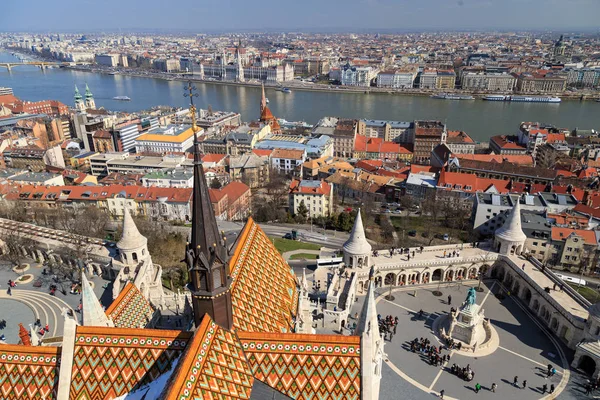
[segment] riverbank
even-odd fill
[[[437,90],[408,89],[394,89],[371,87],[354,87],[330,85],[292,81],[276,84],[265,83],[265,87],[277,90],[286,87],[294,90],[320,92],[390,95],[413,96],[431,96],[441,92]],[[261,87],[261,82],[239,82],[208,79],[200,79],[192,74],[168,73],[151,71],[123,70],[115,71],[111,69],[104,69],[97,66],[64,66],[63,68],[84,72],[97,73],[111,75],[117,75],[185,82],[190,81],[198,83],[253,88]],[[480,100],[485,96],[493,94],[510,95],[543,96],[552,96],[559,97],[563,100],[580,101],[595,101],[600,100],[600,93],[581,93],[568,91],[561,93],[525,93],[472,91],[464,90],[452,90],[447,93],[470,95]]]

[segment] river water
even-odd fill
[[[489,102],[480,100],[468,101],[437,100],[424,96],[405,96],[401,95],[297,91],[287,94],[267,88],[267,96],[270,101],[269,106],[276,117],[292,121],[303,121],[314,123],[324,116],[410,121],[416,119],[434,119],[446,121],[449,129],[467,131],[475,140],[484,141],[497,134],[515,134],[521,121],[534,121],[551,123],[564,128],[600,129],[600,102],[564,101],[560,104]],[[74,85],[78,85],[82,95],[86,82],[95,96],[96,106],[117,111],[138,111],[158,105],[185,106],[189,100],[183,96],[183,82],[157,79],[93,73],[54,68],[43,71],[36,67],[22,66],[13,68],[11,73],[0,67],[0,86],[12,87],[16,96],[26,100],[55,99],[72,106]],[[259,118],[260,89],[207,83],[196,83],[199,96],[196,100],[197,106],[205,108],[211,105],[214,110],[229,110],[241,113],[243,120],[247,121]],[[0,62],[19,61],[9,53],[0,51]],[[128,102],[112,100],[113,96],[129,96],[132,100]]]

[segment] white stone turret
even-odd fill
[[[140,234],[127,208],[125,208],[124,215],[122,236],[117,244],[121,257],[122,264],[133,265],[148,257],[147,238]]]
[[[361,400],[377,400],[379,397],[380,383],[382,375],[382,363],[384,354],[383,350],[384,342],[379,330],[376,306],[374,294],[375,287],[373,279],[373,269],[371,269],[367,292],[359,317],[355,334],[361,336],[361,366]]]
[[[87,279],[85,273],[81,272],[81,290],[82,312],[82,326],[95,326],[110,327],[114,326],[113,322],[106,315],[104,310]]]
[[[347,267],[369,267],[369,261],[372,250],[371,246],[366,239],[360,211],[359,208],[349,239],[343,244],[343,260]]]
[[[520,254],[524,247],[527,238],[521,226],[520,198],[518,197],[515,201],[514,208],[508,216],[502,227],[498,228],[495,233],[495,246],[498,252],[505,255],[514,254]]]

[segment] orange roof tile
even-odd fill
[[[105,313],[113,322],[116,327],[123,328],[145,328],[153,318],[155,311],[152,306],[139,290],[132,282],[128,282],[117,297],[111,304]]]
[[[213,322],[207,313],[203,319],[179,364],[178,369],[173,379],[173,383],[165,396],[165,400],[179,400],[183,398],[198,399],[249,399],[254,379],[240,342],[236,334],[222,328]]]
[[[269,156],[272,154],[273,150],[269,149],[253,149],[252,152],[257,155],[260,156]]]
[[[255,379],[259,380],[292,398],[300,400],[317,399],[336,399],[359,400],[361,387],[360,364],[360,336],[295,334],[255,333],[237,332]],[[310,373],[306,371],[318,371],[318,373]]]
[[[1,398],[5,400],[32,399],[53,399],[57,396],[61,348],[36,346],[10,345],[2,344],[0,348],[0,388]]]
[[[534,166],[534,158],[530,155],[509,155],[487,154],[452,154],[452,156],[461,159],[465,159],[477,161],[494,162],[501,163],[505,161],[515,164],[530,166]]]
[[[235,251],[229,262],[232,280],[231,290],[234,322],[235,329],[244,331],[267,332],[290,332],[293,327],[293,319],[297,311],[297,280],[290,268],[267,236],[253,219],[249,218],[244,228],[240,233]]]
[[[274,159],[278,158],[281,159],[289,159],[298,160],[303,158],[304,156],[305,151],[303,150],[293,149],[289,149],[275,148],[271,156]]]
[[[551,234],[552,240],[558,241],[562,241],[567,239],[570,235],[575,234],[583,238],[586,244],[591,245],[596,245],[598,244],[596,239],[595,232],[590,230],[576,229],[556,227],[552,227],[552,232]]]
[[[119,397],[131,391],[134,387],[138,387],[148,384],[170,369],[172,362],[182,354],[192,336],[192,332],[146,329],[131,329],[78,326],[76,330],[73,364],[69,399],[105,399]]]

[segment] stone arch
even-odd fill
[[[539,309],[540,305],[538,299],[534,299],[532,305],[532,311],[533,309],[536,313]]]
[[[441,268],[435,269],[432,275],[432,281],[440,281],[442,280],[443,272]]]
[[[559,333],[559,338],[565,342],[566,343],[568,343],[570,339],[570,330],[568,326],[567,325],[563,325]]]
[[[430,281],[430,272],[427,271],[422,273],[422,277],[421,282],[424,283],[429,283]]]
[[[519,297],[520,288],[520,284],[517,278],[516,280],[515,278],[512,290],[513,295]]]
[[[453,281],[454,279],[454,270],[449,270],[448,272],[447,270],[446,279],[448,281]]]
[[[345,320],[341,320],[341,328],[343,329],[345,326]]]
[[[544,321],[548,322],[548,321],[550,317],[550,313],[547,308],[546,305],[542,305],[540,311],[540,316]]]
[[[137,252],[132,252],[131,255],[132,253],[132,258],[133,262],[138,262],[138,257]]]
[[[532,296],[531,290],[527,287],[524,287],[522,298],[528,306],[529,302],[530,303]]]
[[[363,291],[363,282],[361,281],[362,282],[358,282],[358,291],[362,293]]]
[[[473,267],[469,269],[468,276],[469,279],[475,279],[477,278],[477,274],[478,272],[476,267]]]
[[[398,285],[405,285],[406,283],[406,274],[399,274],[398,279]]]
[[[593,359],[589,356],[585,354],[580,357],[578,365],[578,368],[582,370],[590,376],[594,374],[596,369],[596,363],[594,359]]]
[[[377,287],[381,287],[382,282],[382,278],[381,276],[377,276],[374,281],[376,289]]]
[[[395,284],[396,280],[396,275],[393,273],[389,273],[385,275],[384,284],[387,286],[392,286]]]
[[[551,330],[558,333],[558,329],[559,325],[558,321],[556,317],[552,317],[552,319],[550,325]]]
[[[484,275],[490,270],[490,266],[487,264],[483,264],[485,265],[480,266],[478,270],[479,273]]]

